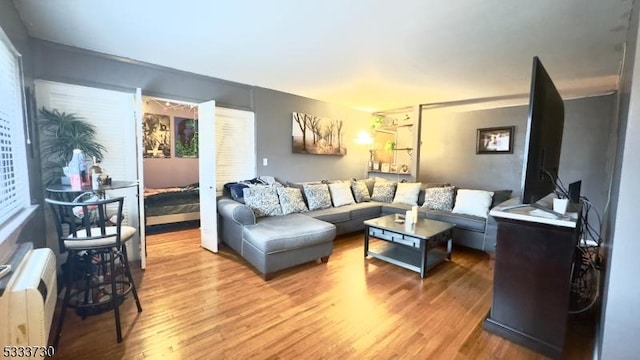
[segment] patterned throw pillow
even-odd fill
[[[371,199],[367,185],[365,181],[352,181],[351,184],[351,188],[354,196],[357,203],[371,201]]]
[[[307,207],[303,199],[302,194],[299,188],[277,187],[277,191],[280,203],[282,210],[284,216],[291,213],[304,212],[308,211]]]
[[[453,207],[454,190],[454,186],[447,186],[445,187],[437,187],[429,188],[425,189],[425,198],[424,203],[422,207],[427,209],[438,210],[451,211]]]
[[[397,182],[377,181],[374,185],[373,192],[371,196],[371,200],[376,201],[390,203],[393,201],[397,184]]]
[[[256,217],[271,216],[277,216],[282,215],[282,210],[279,201],[278,194],[275,187],[259,186],[244,188],[243,191],[245,204],[251,208],[255,214]]]
[[[328,208],[332,206],[331,199],[329,191],[327,184],[304,184],[303,186],[305,195],[307,199],[309,210],[315,210]]]
[[[417,205],[418,197],[421,187],[422,183],[416,182],[418,183],[398,183],[397,187],[393,201],[393,203],[398,203],[410,205]]]
[[[344,206],[345,205],[354,204],[355,202],[351,191],[350,184],[346,182],[342,182],[338,183],[332,183],[328,185],[332,201],[334,207]]]

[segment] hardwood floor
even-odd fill
[[[277,273],[273,280],[266,282],[242,259],[225,246],[217,255],[201,248],[198,228],[148,235],[148,265],[146,271],[134,270],[143,310],[139,315],[130,296],[121,307],[124,342],[117,345],[113,311],[82,320],[70,310],[64,324],[63,332],[55,359],[151,359],[163,357],[189,359],[302,359],[545,359],[541,355],[484,331],[481,324],[491,305],[492,289],[492,270],[488,256],[484,253],[459,247],[454,249],[452,260],[433,268],[424,280],[418,274],[375,259],[365,259],[363,255],[363,235],[359,233],[336,239],[333,253],[328,263],[310,263]],[[565,359],[589,359],[593,341],[590,321],[583,321],[570,329]]]

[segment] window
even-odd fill
[[[15,49],[4,32],[0,28],[0,224],[4,225],[7,220],[24,208],[30,205],[28,183],[28,174],[25,143],[24,142],[25,134],[24,129],[22,79],[20,55]]]
[[[216,126],[216,191],[222,191],[224,183],[255,178],[256,174],[255,145],[255,133],[254,114],[250,112],[216,107]]]

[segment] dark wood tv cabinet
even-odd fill
[[[526,218],[526,214],[509,218],[500,217],[500,211],[492,210],[491,214],[496,220],[498,227],[494,273],[493,300],[492,307],[483,325],[486,330],[555,359],[561,357],[563,349],[568,316],[571,276],[574,253],[579,237],[579,220],[553,221],[538,222]]]

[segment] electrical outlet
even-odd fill
[[[268,166],[268,158],[263,158],[262,164],[264,165],[262,166]]]

